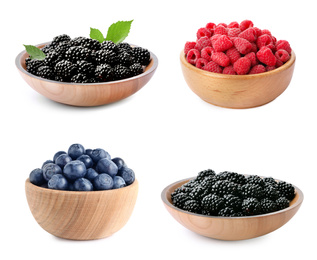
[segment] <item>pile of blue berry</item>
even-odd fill
[[[144,69],[150,62],[150,53],[147,49],[140,47],[133,47],[129,44],[124,42],[116,44],[111,41],[105,41],[101,43],[97,40],[85,37],[78,37],[72,38],[65,34],[54,37],[52,41],[41,49],[45,53],[45,58],[41,60],[37,59],[26,58],[25,62],[27,71],[32,74],[47,79],[64,82],[83,83],[92,83],[114,81],[129,78],[143,73]]]
[[[211,169],[199,172],[197,176],[176,189],[171,195],[173,205],[183,210],[199,214],[211,216],[236,217],[258,215],[277,211],[289,207],[291,201],[295,196],[295,188],[292,184],[282,181],[277,181],[271,177],[267,177],[263,178],[256,175],[251,175],[247,176],[238,173],[226,171],[217,174]]]
[[[72,144],[69,148],[67,152],[63,151],[59,151],[54,155],[53,160],[48,160],[44,162],[41,168],[34,169],[29,175],[29,181],[35,185],[47,188],[60,190],[81,191],[108,190],[121,188],[132,184],[135,179],[135,174],[133,170],[127,167],[127,166],[123,159],[119,157],[112,158],[108,152],[101,148],[93,149],[85,149],[83,145],[79,144]]]

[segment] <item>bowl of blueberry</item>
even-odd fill
[[[72,144],[67,151],[59,151],[54,154],[53,158],[44,162],[41,168],[36,168],[30,172],[29,177],[25,183],[25,189],[27,201],[32,215],[40,226],[49,233],[57,237],[74,240],[91,240],[103,238],[110,236],[121,229],[128,221],[133,211],[136,202],[138,191],[138,181],[136,180],[134,171],[129,168],[123,159],[119,157],[111,158],[108,152],[101,148],[91,149],[86,149],[80,144]]]
[[[23,79],[36,91],[46,97],[54,101],[65,104],[76,106],[97,106],[112,103],[128,97],[140,90],[152,77],[158,65],[158,58],[151,52],[145,48],[121,41],[113,41],[107,38],[95,39],[91,37],[83,37],[81,36],[73,38],[66,34],[55,36],[52,41],[35,46],[29,45],[24,45],[26,50],[21,52],[16,58],[16,65]]]
[[[215,171],[209,169],[199,172],[196,177],[186,179],[170,184],[162,191],[161,196],[163,202],[167,210],[175,220],[188,229],[198,234],[208,237],[221,240],[241,240],[255,238],[272,232],[284,225],[294,216],[302,204],[303,198],[303,194],[301,190],[292,184],[269,177],[263,177],[256,175],[245,175],[234,172],[226,171],[216,174]]]

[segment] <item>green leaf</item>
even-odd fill
[[[112,24],[108,29],[106,40],[108,40],[113,42],[116,44],[117,44],[124,41],[124,40],[128,35],[130,31],[131,25],[133,21],[133,20],[129,21],[119,21],[115,23]]]
[[[104,40],[105,42],[105,39],[103,35],[100,31],[100,30],[94,28],[90,28],[90,38],[93,39],[98,40],[101,44]]]
[[[24,45],[27,53],[29,54],[31,59],[35,59],[42,60],[46,57],[45,53],[40,49],[35,46],[31,45]]]

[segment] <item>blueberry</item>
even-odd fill
[[[115,163],[110,160],[106,158],[104,158],[99,160],[96,166],[96,171],[99,173],[106,173],[113,177],[117,174],[118,170],[118,168]]]
[[[49,163],[45,165],[43,169],[43,175],[45,180],[48,181],[50,180],[52,176],[56,174],[60,174],[62,173],[62,169],[57,165],[53,163]]]
[[[92,151],[94,150],[90,149],[86,149],[85,152],[85,154],[91,157]]]
[[[46,181],[44,178],[43,174],[43,170],[39,168],[34,169],[30,174],[29,177],[30,182],[34,184],[35,185],[40,186],[47,182]]]
[[[61,154],[56,158],[55,163],[56,164],[62,168],[63,169],[66,164],[71,161],[72,161],[72,159],[68,154],[64,153],[65,154]]]
[[[103,174],[99,174],[93,181],[94,187],[96,190],[108,190],[113,188],[113,180],[111,176],[105,173],[101,173]]]
[[[118,173],[118,176],[121,176],[125,181],[127,185],[129,185],[133,183],[135,179],[135,174],[133,170],[127,167],[122,167]]]
[[[88,179],[84,178],[78,178],[78,180],[77,178],[73,184],[73,190],[78,191],[91,191],[93,190],[93,186],[91,182]]]
[[[114,176],[113,181],[114,182],[113,189],[116,189],[121,188],[126,186],[126,184],[123,178],[119,176]]]
[[[54,163],[55,162],[51,160],[47,160],[42,164],[42,168],[41,166],[42,170],[46,164],[50,163]]]
[[[85,148],[80,144],[73,144],[69,147],[68,152],[69,156],[74,160],[78,159],[77,158],[85,153]]]
[[[56,174],[52,176],[52,177],[48,182],[48,188],[52,189],[63,190],[67,190],[68,188],[68,182],[66,178],[61,174]]]
[[[81,178],[85,176],[86,172],[86,168],[84,163],[78,160],[74,160],[66,164],[63,170],[63,172],[65,176],[68,180],[73,181],[79,178]]]
[[[105,158],[109,159],[110,161],[111,157],[110,154],[103,149],[99,148],[95,149],[91,152],[91,157],[96,164],[100,159]]]
[[[126,165],[123,159],[118,157],[114,158],[112,160],[117,166],[119,171],[122,167],[122,166],[126,166]]]
[[[79,156],[77,159],[77,160],[82,161],[85,165],[87,169],[92,167],[94,163],[93,162],[93,161],[90,156],[84,154],[84,155]]]
[[[91,181],[93,181],[94,178],[98,176],[98,173],[92,168],[88,168],[85,176],[83,177]]]
[[[56,159],[62,154],[66,154],[66,152],[64,151],[59,151],[56,153],[55,154],[53,158],[53,160],[56,164]]]

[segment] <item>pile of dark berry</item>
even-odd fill
[[[212,170],[206,170],[198,173],[197,177],[189,181],[174,191],[171,195],[173,205],[186,211],[211,216],[236,217],[258,215],[277,211],[289,207],[291,201],[295,196],[295,189],[293,185],[282,181],[277,181],[271,177],[262,178],[256,175],[251,175],[247,176],[233,172],[226,171],[217,174]]]
[[[41,187],[60,190],[82,191],[107,190],[121,188],[132,184],[135,179],[135,172],[127,166],[123,159],[119,157],[111,158],[108,152],[101,148],[93,149],[86,149],[80,144],[72,144],[69,148],[67,152],[63,151],[59,151],[54,154],[53,160],[48,160],[44,162],[41,168],[34,169],[29,175],[30,182]]]
[[[30,73],[43,78],[53,80],[64,82],[85,83],[107,82],[129,78],[143,73],[144,67],[148,65],[150,61],[150,51],[141,47],[132,47],[127,43],[124,42],[116,44],[111,41],[105,41],[101,43],[94,39],[83,37],[78,37],[71,39],[70,36],[63,34],[53,38],[52,42],[41,49],[47,57],[42,60],[26,58],[26,69]]]

